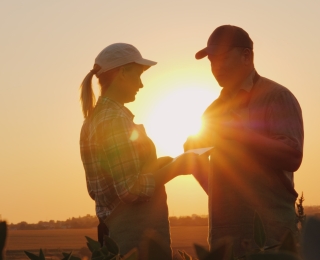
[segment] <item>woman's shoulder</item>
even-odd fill
[[[133,119],[133,116],[129,109],[128,109],[124,106],[123,105],[108,98],[99,98],[93,113],[93,117],[101,118],[107,120],[108,120],[120,117],[127,117]]]

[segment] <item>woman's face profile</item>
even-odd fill
[[[123,84],[123,88],[122,88],[124,99],[124,103],[134,102],[135,98],[135,97],[140,88],[144,87],[141,80],[141,76],[145,68],[141,65],[137,64],[133,64],[123,68],[124,77]]]

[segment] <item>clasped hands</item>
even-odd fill
[[[228,140],[241,141],[241,137],[245,130],[244,123],[240,116],[233,111],[230,111],[228,114],[214,119],[208,118],[209,119],[204,118],[204,123],[203,128],[199,134],[194,136],[189,136],[184,144],[184,151],[199,148],[212,146],[216,146],[219,144],[219,140]]]
[[[143,173],[152,172],[154,172],[169,165],[171,163],[173,164],[169,166],[175,171],[179,173],[178,175],[186,175],[191,174],[199,168],[199,164],[201,163],[201,159],[199,155],[194,153],[187,153],[181,155],[174,160],[172,157],[168,156],[161,157],[151,160],[147,163],[144,166],[142,170]]]

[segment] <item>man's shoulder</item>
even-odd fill
[[[278,97],[285,96],[292,99],[296,99],[294,95],[288,88],[283,85],[276,82],[268,78],[260,76],[260,77],[256,84],[252,93],[252,99],[257,101],[257,103],[259,99],[262,103],[263,101],[261,100],[270,100],[268,101],[274,100]]]
[[[277,101],[278,102],[286,101],[292,104],[294,103],[298,108],[299,104],[296,98],[292,92],[286,87],[276,82],[265,77],[260,76],[260,77],[255,86],[252,92],[251,99],[251,103],[250,101],[251,106],[257,106],[255,105],[262,106],[269,105]]]
[[[267,92],[269,93],[286,92],[291,92],[288,88],[268,78],[261,76],[260,75],[259,81],[258,79],[257,85],[261,87],[261,91]]]

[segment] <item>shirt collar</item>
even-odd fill
[[[253,81],[254,77],[256,72],[254,68],[251,73],[249,75],[240,85],[240,87],[238,91],[237,92],[241,89],[244,90],[249,93],[252,89],[254,84]]]
[[[256,73],[255,69],[253,69],[245,80],[242,81],[239,86],[236,90],[232,92],[227,89],[224,88],[221,90],[219,98],[226,101],[226,100],[230,100],[234,98],[242,90],[246,91],[248,94],[252,89],[254,84],[253,80]]]
[[[97,102],[97,106],[106,106],[113,109],[121,111],[125,116],[126,117],[132,120],[133,120],[134,116],[130,110],[122,104],[116,101],[111,99],[108,97],[104,97],[100,96]]]

